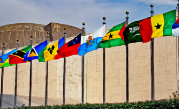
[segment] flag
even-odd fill
[[[98,44],[102,39],[105,34],[105,25],[102,26],[102,27],[95,31],[92,35],[82,36],[81,39],[81,44],[78,49],[78,55],[81,55],[79,56],[84,55],[86,54],[86,53],[91,51],[99,49],[97,47]]]
[[[40,51],[42,51],[45,46],[46,48],[47,44],[47,40],[45,41],[42,43],[41,43],[27,52],[24,57],[24,61],[32,60],[37,59],[38,59],[38,58]]]
[[[126,44],[134,42],[140,42],[142,41],[144,43],[148,42],[152,39],[150,38],[154,38],[166,36],[172,36],[172,26],[175,21],[176,17],[176,10],[173,10],[166,13],[156,15],[152,17],[148,18],[138,21],[132,23],[127,26],[125,30],[123,36],[124,34],[125,42]]]
[[[4,63],[0,63],[0,68],[11,66],[17,65],[15,64],[10,65],[9,63],[9,59],[10,58],[6,59]]]
[[[125,44],[122,38],[123,38],[123,33],[125,29],[125,22],[124,22],[120,24],[115,26],[110,30],[109,31],[102,39],[101,42],[100,41],[97,47],[100,48],[108,48],[116,46],[126,45]]]
[[[31,49],[31,45],[29,45],[27,46],[22,49],[17,51],[10,55],[9,56],[9,64],[12,64],[10,65],[15,64],[28,62],[26,61],[22,61],[24,60],[24,56],[28,50],[29,51]]]
[[[179,17],[173,25],[172,28],[172,35],[175,36],[179,36]]]
[[[0,57],[0,63],[4,63],[6,60],[6,59],[10,58],[8,56],[12,54],[18,50],[16,49],[13,50],[1,56]]]
[[[59,48],[57,52],[59,53],[53,58],[56,59],[57,59],[70,56],[73,55],[78,55],[78,49],[81,44],[81,32],[80,34],[70,41],[66,43],[60,48]]]
[[[162,14],[160,14],[156,15],[152,17],[151,18],[152,31],[153,31],[151,39],[152,38],[167,36],[172,36],[172,26],[176,20],[176,10],[173,10],[166,13]]]
[[[57,51],[60,47],[64,45],[64,37],[62,38],[58,41],[53,44],[49,45],[48,45],[45,47],[43,49],[39,54],[38,58],[39,62],[43,62],[53,60],[55,56],[56,54],[57,56]]]
[[[125,29],[124,34],[123,32],[125,43],[126,44],[134,42],[141,42],[142,41],[142,37],[139,30],[139,22],[141,21],[136,21],[134,22],[129,24]]]

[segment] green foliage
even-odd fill
[[[130,109],[179,109],[179,99],[173,98],[171,99],[164,99],[156,101],[157,100],[151,101],[137,102],[125,103],[127,102],[123,103],[114,103],[98,104],[85,104],[69,105],[70,104],[65,105],[61,105],[47,106],[40,106],[24,107],[19,107],[15,109],[72,109],[70,108],[75,109],[120,109],[118,108],[123,109],[127,109],[125,108]]]

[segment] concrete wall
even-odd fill
[[[178,47],[178,38],[176,41],[176,37],[163,37],[161,38],[156,38],[154,45],[155,49],[154,50],[154,57],[155,63],[154,67],[155,71],[155,99],[159,99],[168,98],[173,92],[177,91],[178,72],[177,68],[178,68],[178,55],[177,51]],[[139,42],[137,43],[133,43],[129,44],[129,102],[136,101],[140,101],[151,100],[151,62],[150,42],[146,43]],[[120,47],[107,48],[106,51],[106,102],[126,102],[126,51],[125,46],[118,46]],[[102,54],[103,50],[101,49],[96,50],[98,51],[94,51],[87,54],[87,102],[92,103],[103,103],[103,64],[102,66],[103,59]]]

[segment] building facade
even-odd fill
[[[179,78],[178,77],[178,37],[169,36],[167,37],[154,38],[154,59],[155,89],[155,99],[162,99],[167,98],[179,89],[178,82]],[[56,41],[64,36],[63,32],[64,32],[63,28],[66,27],[67,29],[66,33],[67,37],[66,41],[70,41],[72,39],[82,31],[75,27],[53,23],[51,23],[46,26],[42,25],[36,25],[39,27],[33,26],[37,24],[25,24],[19,26],[18,23],[17,28],[13,27],[14,24],[0,27],[0,43],[5,43],[6,48],[5,53],[15,48],[15,44],[16,38],[19,38],[20,49],[30,44],[30,36],[33,35],[34,36],[33,41],[34,46],[46,40],[46,30],[50,31],[50,45]],[[129,102],[140,101],[151,100],[151,59],[150,42],[146,43],[138,42],[136,43],[130,43],[129,46]],[[106,48],[106,56],[105,60],[106,72],[106,102],[110,103],[121,102],[126,102],[126,49],[125,45],[116,47]],[[98,48],[100,49],[87,53],[85,56],[85,86],[84,91],[85,99],[85,103],[103,103],[103,48]],[[81,56],[75,55],[66,58],[66,99],[69,99],[79,103],[81,103],[81,95],[82,90],[81,85],[81,69],[82,63]],[[60,59],[49,61],[48,67],[49,71],[48,80],[48,98],[63,98],[63,58]],[[32,97],[45,97],[45,86],[46,66],[45,62],[38,62],[38,60],[32,60]],[[18,64],[17,83],[17,94],[23,96],[28,96],[29,94],[30,63],[26,63]],[[15,78],[15,66],[14,66],[4,68],[4,94],[14,94]],[[28,33],[23,29],[28,26]],[[110,30],[106,29],[106,33]],[[23,26],[22,30],[19,28]]]

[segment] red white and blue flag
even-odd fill
[[[172,27],[172,36],[179,36],[179,17],[175,22]]]

